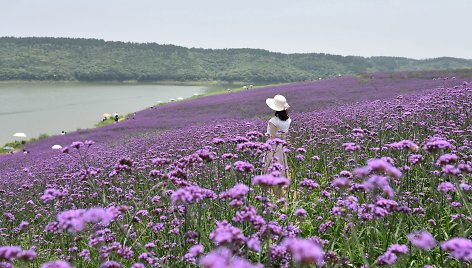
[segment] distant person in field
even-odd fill
[[[277,95],[273,98],[268,98],[265,103],[273,110],[275,111],[275,115],[269,120],[267,127],[267,133],[271,139],[279,138],[278,139],[286,140],[288,131],[291,123],[291,119],[289,116],[287,111],[290,106],[288,104],[285,97],[281,95]],[[281,164],[279,165],[274,165],[280,167],[280,175],[284,177],[289,178],[288,168],[287,157],[284,151],[284,145],[280,142],[275,141],[272,145],[272,150],[268,152],[264,158],[265,168],[265,172],[270,173],[271,166],[275,163]]]
[[[116,112],[115,111],[114,118],[115,123],[117,123],[119,119],[119,114]]]

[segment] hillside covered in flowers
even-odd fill
[[[0,230],[0,267],[306,267],[465,267],[472,262],[472,87],[472,77],[457,76],[453,73],[379,73],[355,77],[342,77],[320,81],[249,90],[167,104],[142,111],[125,122],[39,141],[27,146],[31,153],[0,156],[1,209]],[[264,134],[270,111],[265,106],[264,99],[281,93],[290,101],[293,124],[288,140],[268,139]],[[262,174],[262,157],[274,143],[283,143],[289,156],[290,178],[280,177],[280,165],[272,164],[272,174]],[[62,144],[64,148],[61,152],[50,149],[51,144]]]

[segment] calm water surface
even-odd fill
[[[69,131],[94,127],[102,118],[104,113],[125,115],[157,104],[160,101],[170,101],[168,99],[187,98],[196,93],[203,93],[210,89],[206,87],[198,86],[143,85],[103,84],[63,83],[7,83],[0,85],[0,146],[16,139],[12,135],[17,132],[23,132],[27,135],[27,139],[37,137],[41,134],[55,135],[60,134],[62,130]]]

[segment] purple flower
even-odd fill
[[[200,244],[196,244],[198,245],[195,245],[190,248],[188,253],[195,257],[204,252],[204,247]]]
[[[16,219],[15,218],[14,214],[13,214],[9,212],[5,212],[3,215],[8,222],[12,222]]]
[[[72,267],[68,262],[61,260],[57,260],[55,261],[50,262],[43,264],[42,264],[41,268],[72,268]]]
[[[223,144],[225,141],[223,139],[219,138],[214,138],[212,141],[212,143],[216,145],[219,144]]]
[[[248,206],[239,211],[238,210],[233,218],[233,221],[240,223],[245,222],[243,221],[248,221],[252,223],[256,229],[260,229],[267,224],[266,223],[266,222],[262,216],[258,215],[256,210],[253,206]]]
[[[348,171],[344,170],[340,172],[339,175],[346,178],[350,178],[352,177],[352,173]]]
[[[231,256],[231,253],[229,249],[225,248],[219,248],[217,249],[212,251],[203,257],[201,259],[199,264],[205,268],[217,268],[228,267],[227,265],[230,260]]]
[[[110,222],[114,220],[116,211],[116,209],[112,207],[107,209],[99,208],[92,208],[88,210],[82,209],[70,210],[59,213],[57,217],[58,224],[60,228],[69,232],[80,232],[85,230],[87,223],[100,223],[104,226],[107,226]]]
[[[389,266],[393,265],[396,261],[397,260],[397,256],[395,254],[388,251],[387,252],[380,256],[376,259],[375,264],[382,266],[386,265]]]
[[[391,166],[391,164],[383,159],[371,159],[367,162],[367,166],[373,171],[386,172]]]
[[[368,180],[363,183],[363,185],[367,191],[381,190],[382,191],[389,197],[393,197],[395,194],[394,190],[390,187],[389,183],[387,178],[382,176],[372,175]]]
[[[196,264],[196,257],[204,252],[204,247],[200,244],[198,244],[193,246],[189,249],[188,253],[185,254],[183,258],[185,261],[191,263]]]
[[[102,263],[100,267],[103,268],[120,268],[124,267],[118,262],[114,261],[107,261],[103,263]]]
[[[36,259],[37,255],[35,251],[34,252],[34,247],[30,249],[22,251],[17,255],[17,259],[19,260],[28,261],[32,261]]]
[[[316,264],[320,266],[324,265],[324,253],[320,245],[317,244],[310,240],[298,238],[285,238],[281,245],[287,248],[288,251],[292,256],[295,261],[300,262],[306,264]]]
[[[408,252],[408,247],[405,245],[396,244],[392,244],[387,250],[389,252],[391,252],[397,254],[407,254]]]
[[[395,143],[387,144],[387,146],[397,149],[401,149],[403,148],[408,149],[415,152],[418,150],[418,145],[413,142],[409,140],[403,140]]]
[[[356,143],[343,143],[343,145],[342,145],[346,151],[357,151],[361,149],[361,147],[360,146],[355,144]]]
[[[330,220],[326,222],[321,224],[319,227],[319,232],[321,233],[325,233],[328,228],[332,226],[333,226],[334,222],[333,224],[333,221]]]
[[[262,265],[255,265],[251,263],[247,260],[236,256],[232,256],[231,252],[228,248],[221,247],[212,251],[200,259],[199,263],[202,267],[207,268],[262,268]]]
[[[298,149],[297,147],[296,152],[303,154],[305,154],[307,152],[305,148],[301,147],[299,148]]]
[[[415,164],[416,164],[422,161],[423,159],[422,155],[420,154],[414,154],[409,156],[409,162],[414,165]]]
[[[461,173],[461,171],[459,169],[452,165],[446,164],[448,165],[443,166],[442,168],[442,172],[447,175],[457,175]]]
[[[432,235],[427,231],[419,231],[421,232],[416,232],[412,233],[407,236],[409,241],[415,246],[428,251],[437,246],[436,241]]]
[[[258,237],[252,237],[247,240],[247,243],[246,243],[249,249],[256,252],[260,252],[261,248],[261,242]]]
[[[62,196],[62,192],[56,189],[50,188],[52,189],[46,189],[44,193],[41,197],[40,199],[45,203],[53,200],[57,197],[58,197]]]
[[[196,186],[186,186],[188,187],[181,188],[173,192],[171,196],[171,200],[173,204],[176,204],[180,202],[184,204],[191,204],[197,202],[199,202],[206,198],[209,199],[214,199],[216,198],[216,194],[212,191],[208,189],[203,188]]]
[[[224,199],[231,198],[232,200],[230,204],[230,206],[234,206],[232,207],[243,205],[244,203],[245,198],[247,194],[250,190],[250,188],[244,184],[238,184],[224,192],[220,193],[219,197],[220,199]]]
[[[300,186],[312,189],[319,188],[320,188],[320,185],[314,181],[310,179],[306,178],[304,178],[299,184]]]
[[[440,156],[436,163],[438,166],[452,163],[456,162],[458,159],[457,155],[455,154],[445,154],[441,156]]]
[[[14,268],[13,264],[12,264],[8,262],[0,262],[0,268]]]
[[[470,191],[472,190],[472,186],[471,186],[468,184],[464,182],[461,182],[460,184],[460,188],[464,191]]]
[[[454,258],[460,261],[469,263],[472,262],[472,241],[468,239],[459,237],[457,237],[441,243],[441,246],[442,250],[449,252],[450,255]]]
[[[95,142],[91,140],[86,140],[85,139],[84,144],[90,147],[91,145],[95,144]]]
[[[443,182],[438,185],[437,190],[445,194],[449,192],[456,192],[456,188],[452,183],[448,182]]]
[[[458,166],[459,170],[463,172],[470,173],[472,173],[472,166],[468,164],[460,163]]]
[[[452,149],[456,148],[455,147],[449,143],[449,142],[439,137],[434,137],[425,142],[423,149],[430,152],[434,152],[438,150],[442,150],[447,148]]]
[[[21,247],[15,246],[4,246],[0,247],[0,260],[5,260],[12,261],[16,259],[17,257],[22,251]]]
[[[214,241],[216,245],[222,245],[226,243],[244,244],[246,240],[246,238],[240,228],[235,227],[230,224],[225,220],[223,221],[218,221],[216,224],[216,228],[210,233],[209,237]]]
[[[89,209],[84,213],[83,218],[86,222],[91,223],[100,223],[104,226],[108,225],[114,220],[115,216],[115,209],[113,208],[109,208],[105,209],[101,208],[93,208]]]
[[[234,166],[237,171],[242,172],[248,173],[253,171],[254,170],[254,166],[250,163],[242,161],[238,161],[234,163]]]
[[[269,174],[265,175],[263,175],[257,176],[252,179],[252,183],[253,185],[272,186],[286,186],[289,184],[289,180],[287,178],[281,177],[274,177],[273,175]]]
[[[385,158],[379,159],[380,158],[377,158],[373,159],[369,159],[366,166],[354,169],[354,174],[359,178],[363,178],[373,172],[382,173],[383,173],[393,178],[397,179],[401,177],[402,175],[401,171],[397,168],[393,166],[392,165],[391,163],[387,162]]]
[[[294,211],[295,216],[301,217],[305,217],[307,212],[306,211],[306,210],[302,208],[299,208],[295,210],[295,213]]]
[[[84,143],[80,141],[74,141],[76,142],[72,142],[69,147],[77,149],[79,149],[79,148],[84,146]]]
[[[349,186],[351,183],[351,181],[347,178],[335,178],[331,184],[331,185],[336,188],[340,188]]]
[[[408,247],[405,245],[396,244],[392,244],[383,255],[379,256],[375,262],[375,264],[382,266],[384,265],[388,265],[388,266],[392,265],[396,262],[397,258],[397,254],[407,254],[408,252]]]

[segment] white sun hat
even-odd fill
[[[281,111],[286,110],[290,107],[287,102],[285,97],[281,95],[275,95],[274,98],[268,98],[266,99],[266,103],[272,110],[277,111]]]

